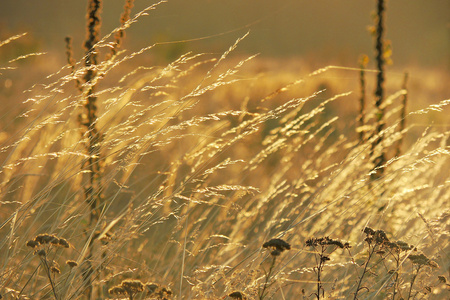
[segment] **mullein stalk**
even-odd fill
[[[84,62],[86,70],[83,80],[85,84],[83,93],[85,98],[84,108],[85,114],[79,117],[82,126],[85,128],[84,134],[87,138],[86,149],[89,158],[81,168],[88,170],[87,184],[84,190],[84,197],[90,208],[89,226],[91,227],[98,222],[100,213],[100,206],[102,201],[101,182],[102,168],[100,158],[100,147],[101,137],[97,128],[97,98],[95,94],[97,75],[97,66],[98,62],[97,58],[98,54],[95,46],[99,40],[101,22],[100,15],[102,4],[102,0],[88,0],[87,25],[87,37],[84,44],[85,54]],[[91,260],[95,251],[93,241],[89,240],[89,252],[86,258],[82,274],[86,298],[91,300],[93,288],[92,277],[94,270]]]
[[[376,137],[372,145],[372,152],[375,147],[382,143],[383,138],[381,134],[385,124],[384,116],[385,118],[385,113],[383,105],[384,97],[385,67],[385,62],[386,64],[384,53],[385,46],[384,45],[384,24],[385,2],[384,0],[377,0],[377,8],[375,34],[375,56],[377,71],[377,77],[375,93],[376,124],[374,134]],[[383,169],[382,167],[386,161],[385,153],[383,150],[374,160],[374,166],[376,170],[371,178],[375,179],[379,177],[383,174]]]

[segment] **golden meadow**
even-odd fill
[[[162,46],[157,43],[133,52],[122,47],[126,30],[143,17],[157,15],[162,1],[135,13],[132,0],[127,0],[116,30],[100,35],[102,0],[89,0],[83,56],[74,55],[80,51],[69,36],[66,40],[66,65],[30,86],[21,85],[19,72],[30,72],[33,61],[46,54],[32,52],[2,61],[2,104],[0,142],[0,296],[4,299],[445,299],[449,297],[449,238],[450,222],[448,97],[445,93],[449,75],[415,68],[406,74],[388,65],[390,58],[389,42],[383,34],[387,3],[376,1],[372,32],[375,55],[362,56],[351,66],[325,66],[314,70],[302,59],[279,60],[233,54],[249,33],[243,35],[220,54],[186,52],[164,65],[156,65],[144,58]],[[26,34],[19,34],[0,41],[0,50],[19,47]],[[4,78],[16,73],[14,84],[22,90],[7,94],[12,82]]]

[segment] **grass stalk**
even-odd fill
[[[400,115],[399,132],[403,132],[405,128],[406,124],[406,115],[408,99],[407,83],[408,81],[408,73],[406,72],[405,71],[402,86],[403,91],[404,89],[404,93],[401,98],[401,110]],[[395,156],[397,157],[401,155],[402,151],[401,150],[403,142],[403,134],[402,134],[396,146],[396,152]]]

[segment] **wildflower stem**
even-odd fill
[[[407,299],[411,299],[411,296],[413,288],[414,283],[421,268],[421,265],[418,265],[418,266],[415,273],[413,275],[411,279],[410,288],[409,290]]]
[[[41,261],[44,266],[44,269],[47,276],[49,280],[52,290],[53,293],[56,300],[58,300],[58,298],[55,286],[54,285],[53,281],[51,277],[50,271],[50,267],[48,265],[46,258],[42,258],[41,256]]]
[[[377,246],[375,245],[370,251],[370,243],[369,245],[369,255],[366,262],[364,266],[363,272],[360,277],[359,280],[355,293],[354,298],[352,299],[356,300],[357,298],[358,292],[362,289],[361,287],[362,281],[368,269],[368,266],[371,259],[376,250]]]
[[[266,289],[268,288],[269,284],[269,283],[273,269],[275,265],[276,260],[276,256],[272,256],[272,262],[268,273],[266,273],[266,276],[264,284],[259,297],[260,300],[263,300],[265,296]]]

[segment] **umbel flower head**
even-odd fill
[[[364,230],[364,232],[366,235],[365,241],[369,244],[372,244],[374,241],[375,243],[376,244],[386,244],[390,242],[386,234],[383,230],[373,230],[373,229],[369,227],[365,227]]]
[[[291,248],[290,244],[285,241],[281,239],[275,238],[276,239],[272,239],[267,242],[263,244],[263,248],[265,248],[272,251],[271,252],[270,254],[274,257],[279,256],[282,252],[286,250],[290,250]]]
[[[410,259],[412,263],[421,266],[429,266],[433,268],[437,268],[439,267],[437,263],[430,259],[426,256],[423,254],[419,254],[417,255],[410,255],[409,254],[408,259]]]
[[[272,239],[265,243],[263,245],[264,248],[274,248],[282,252],[285,250],[290,250],[291,248],[290,244],[285,241],[281,239],[275,238],[276,239]]]
[[[26,246],[30,247],[34,249],[40,245],[44,245],[49,244],[53,246],[58,247],[69,248],[70,246],[69,242],[66,239],[57,237],[56,235],[44,233],[45,234],[39,234],[32,240],[27,241]]]
[[[312,238],[308,239],[305,243],[305,245],[311,247],[315,247],[320,245],[323,246],[330,245],[334,245],[342,249],[346,249],[351,247],[348,242],[344,242],[338,239],[332,239],[327,236],[326,237],[316,238]]]
[[[112,287],[112,288],[108,290],[109,293],[113,295],[127,295],[131,296],[139,292],[145,291],[144,290],[144,285],[141,281],[137,280],[126,279],[128,280],[123,280],[120,285]]]
[[[233,299],[240,300],[246,300],[247,298],[242,292],[236,291],[231,293],[228,296]]]

